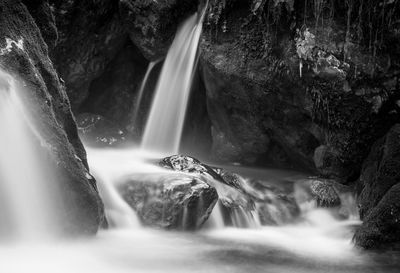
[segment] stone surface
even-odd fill
[[[309,193],[312,200],[315,200],[317,207],[325,207],[329,208],[334,207],[339,207],[341,204],[341,202],[339,194],[335,187],[336,182],[331,180],[312,178],[306,180],[302,182],[306,189]]]
[[[57,26],[59,31],[59,42],[56,48],[52,52],[52,56],[61,77],[65,82],[73,111],[87,98],[91,81],[100,76],[104,71],[107,65],[125,44],[128,38],[120,20],[118,13],[118,1],[107,0],[103,1],[90,0],[88,1],[62,1],[54,3]]]
[[[364,41],[357,40],[357,29],[350,27],[350,37],[346,34],[343,13],[338,12],[322,24],[310,13],[312,9],[304,11],[301,4],[289,9],[285,0],[274,4],[264,2],[254,13],[249,12],[252,1],[227,1],[225,2],[210,2],[200,47],[203,80],[206,84],[208,110],[212,124],[213,156],[218,160],[244,163],[293,167],[315,171],[327,178],[333,178],[343,183],[349,183],[357,179],[363,162],[371,145],[386,132],[399,118],[400,112],[394,101],[398,101],[399,65],[392,60],[400,58],[399,47],[393,45],[399,42],[398,27],[391,29],[380,42],[385,50],[373,52]],[[340,9],[342,4],[334,8]]]
[[[56,46],[58,38],[58,33],[56,25],[55,18],[52,11],[48,0],[24,0],[23,3],[25,4],[40,30],[43,38],[49,48],[52,49]]]
[[[29,104],[27,116],[34,121],[36,131],[33,135],[38,136],[38,151],[44,155],[44,162],[48,163],[49,167],[58,173],[60,193],[56,207],[64,234],[95,234],[104,219],[103,205],[97,191],[96,183],[89,174],[85,151],[78,135],[76,126],[65,90],[48,56],[48,50],[41,33],[25,6],[20,1],[6,0],[0,2],[0,67],[20,81],[22,86],[21,90],[22,94],[26,99],[25,103]],[[7,43],[11,46],[6,48]]]
[[[399,203],[400,167],[400,124],[395,124],[386,135],[374,144],[367,159],[365,160],[359,182],[358,189],[360,194],[359,199],[360,214],[361,218],[364,222],[362,226],[357,232],[355,236],[355,240],[357,244],[366,248],[376,248],[400,243],[400,237],[398,232],[400,217]]]
[[[400,249],[400,185],[399,183],[391,187],[376,206],[372,208],[369,214],[364,217],[364,221],[361,227],[355,232],[354,240],[357,245],[367,249]]]
[[[186,0],[175,0],[159,1],[145,0],[141,1],[127,0],[121,0],[119,4],[120,13],[130,38],[148,60],[156,60],[165,56],[168,50],[179,24],[186,17],[194,13],[197,9],[198,1]]]
[[[190,175],[169,173],[162,175],[158,175],[150,177],[132,177],[128,181],[121,184],[118,189],[124,199],[136,212],[143,224],[150,226],[167,229],[190,230],[198,230],[208,218],[212,210],[218,199],[218,195],[215,189],[203,181]]]
[[[78,110],[81,113],[88,112],[101,115],[113,122],[122,128],[138,135],[141,132],[136,128],[131,128],[135,122],[135,109],[139,91],[147,66],[147,62],[136,47],[128,40],[125,45],[121,48],[112,61],[107,64],[103,73],[91,81],[87,98],[83,101]]]
[[[211,167],[202,163],[198,160],[188,156],[178,155],[161,159],[160,166],[180,172],[193,174],[199,177],[204,176],[208,183],[217,189],[219,200],[219,205],[214,209],[220,209],[225,225],[240,227],[255,227],[260,224],[267,225],[277,225],[291,222],[298,216],[300,212],[293,195],[279,188],[257,180],[245,179],[239,175],[220,168]]]

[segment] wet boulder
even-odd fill
[[[85,150],[79,138],[75,121],[72,114],[65,88],[59,78],[48,55],[48,50],[40,30],[26,7],[20,1],[10,0],[0,1],[0,67],[16,79],[20,87],[21,96],[25,99],[27,115],[33,127],[32,134],[37,140],[37,149],[39,154],[43,155],[43,161],[49,168],[57,173],[57,185],[60,195],[53,204],[63,233],[68,234],[95,234],[104,219],[104,213],[103,204],[98,193],[96,183],[89,173]]]
[[[358,183],[359,199],[358,198],[361,219],[364,221],[362,227],[356,232],[355,239],[356,243],[361,246],[367,248],[377,248],[399,244],[399,234],[400,212],[399,208],[400,158],[400,124],[395,124],[386,135],[375,143],[372,148],[368,157],[364,162],[362,172]]]
[[[400,250],[400,185],[399,183],[389,189],[377,205],[372,209],[368,215],[364,217],[362,226],[355,231],[354,240],[357,245],[367,249],[393,249]]]
[[[197,11],[198,1],[186,0],[177,0],[157,1],[147,0],[143,1],[123,0],[119,2],[119,8],[120,14],[130,38],[148,60],[156,60],[165,56],[173,39],[178,26],[185,18]]]
[[[99,115],[92,114],[88,113],[83,113],[85,114],[80,114],[77,118],[77,123],[79,134],[83,141],[88,145],[98,147],[111,147],[120,146],[126,143],[128,139],[128,134],[121,129],[114,123]]]
[[[192,230],[198,230],[208,218],[212,211],[218,199],[217,191],[211,186],[200,179],[189,175],[172,173],[143,177],[132,177],[128,180],[120,185],[118,189],[124,199],[136,212],[142,223],[148,226],[157,227],[165,229]]]
[[[299,203],[315,202],[316,207],[323,207],[327,208],[338,207],[342,204],[340,198],[338,191],[335,187],[337,184],[335,181],[326,179],[314,178],[309,178],[311,179],[306,179],[296,184],[297,189],[297,198]]]
[[[299,215],[300,211],[292,194],[287,192],[275,186],[252,179],[246,179],[239,175],[221,168],[211,167],[192,157],[180,155],[175,155],[161,160],[159,164],[160,166],[180,172],[193,174],[199,177],[203,177],[207,179],[207,183],[213,186],[217,190],[219,199],[218,205],[215,209],[220,211],[223,217],[224,224],[229,226],[244,227],[253,227],[261,225],[277,225],[291,222]]]

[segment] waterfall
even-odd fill
[[[171,154],[178,152],[190,91],[197,60],[197,55],[198,45],[202,29],[202,24],[204,16],[204,11],[200,17],[197,13],[187,19],[179,28],[166,58],[157,86],[142,141],[142,149],[149,150]]]
[[[24,114],[24,109],[22,101],[19,97],[22,89],[19,89],[17,82],[9,75],[0,70],[0,152],[0,228],[1,235],[5,235],[6,238],[14,238],[18,240],[33,240],[45,237],[50,233],[53,222],[50,199],[51,194],[48,189],[47,183],[51,176],[48,172],[47,168],[41,164],[42,160],[37,153],[34,137],[31,130],[32,126]]]
[[[143,100],[143,96],[144,90],[146,86],[149,76],[150,76],[153,69],[157,63],[159,63],[160,60],[149,62],[147,70],[143,79],[139,90],[137,99],[135,104],[134,111],[133,119],[132,120],[134,124],[134,127],[136,127],[138,116],[142,100]]]

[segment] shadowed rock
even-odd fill
[[[17,79],[21,85],[21,96],[25,99],[27,115],[34,123],[36,131],[31,134],[37,139],[37,149],[39,154],[43,155],[43,162],[51,169],[57,172],[59,190],[61,194],[54,206],[62,228],[62,232],[69,234],[95,234],[104,218],[103,205],[97,191],[96,184],[89,174],[85,151],[78,135],[75,121],[72,115],[69,102],[65,90],[48,56],[48,51],[41,32],[26,8],[20,1],[10,0],[0,1],[0,68],[6,71]]]
[[[400,210],[399,206],[400,202],[400,129],[400,124],[395,124],[386,135],[375,143],[372,148],[368,157],[364,163],[358,186],[360,192],[359,199],[360,215],[362,220],[364,221],[362,226],[355,234],[355,242],[359,245],[366,248],[377,248],[394,245],[400,245]]]

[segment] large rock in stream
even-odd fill
[[[360,195],[359,200],[360,214],[363,224],[357,231],[354,238],[356,243],[365,248],[372,248],[393,247],[400,248],[400,124],[395,124],[386,135],[375,143],[372,148],[368,157],[364,163],[358,186]]]
[[[98,193],[95,181],[89,174],[85,150],[78,136],[76,124],[71,112],[69,101],[66,94],[65,88],[60,81],[48,55],[48,48],[38,27],[25,5],[17,0],[5,0],[0,2],[0,68],[8,73],[18,80],[21,86],[20,91],[25,99],[27,115],[34,125],[36,131],[32,133],[32,137],[36,139],[38,153],[43,156],[43,162],[47,164],[49,168],[57,172],[58,184],[61,193],[54,205],[62,228],[62,232],[68,234],[95,234],[104,219],[103,205]],[[22,184],[27,181],[21,181]]]
[[[218,199],[218,195],[215,189],[201,179],[188,175],[174,173],[170,173],[162,174],[144,175],[137,177],[133,176],[121,184],[118,189],[124,199],[136,212],[143,224],[150,226],[168,229],[189,230],[196,230],[200,228],[208,218],[212,210]]]
[[[193,174],[207,179],[207,183],[216,188],[219,198],[219,204],[213,209],[220,210],[223,218],[224,225],[228,226],[245,227],[254,227],[260,225],[276,225],[288,223],[293,221],[299,216],[300,211],[292,192],[286,190],[280,187],[265,183],[256,179],[245,179],[239,175],[217,167],[211,167],[190,156],[174,155],[163,159],[159,162],[159,166],[179,172]]]

